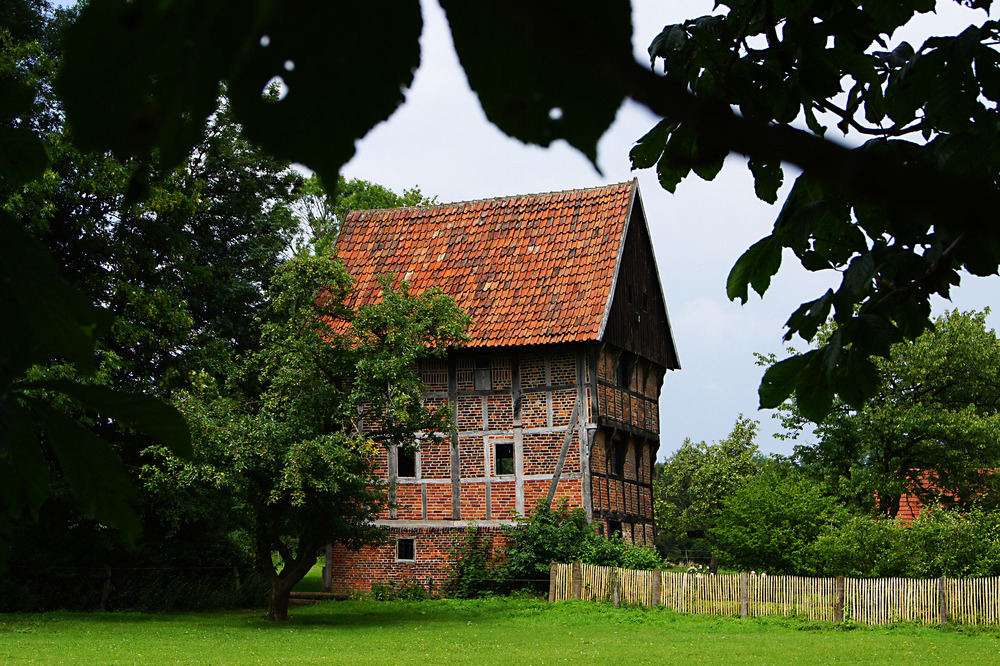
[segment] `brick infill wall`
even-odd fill
[[[453,549],[465,537],[466,527],[390,527],[386,545],[364,548],[357,552],[353,552],[338,544],[334,546],[332,557],[332,593],[369,592],[373,583],[394,584],[406,584],[419,583],[433,592],[439,591],[449,578],[451,570],[450,563]],[[414,561],[397,561],[396,541],[401,538],[414,539]],[[492,540],[494,552],[502,548],[505,543],[502,527],[478,526],[480,533]]]

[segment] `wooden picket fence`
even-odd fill
[[[972,579],[900,579],[809,578],[790,576],[761,576],[744,574],[714,575],[671,572],[658,570],[642,571],[578,563],[551,565],[549,598],[551,602],[574,599],[652,606],[662,605],[678,612],[738,616],[791,615],[835,622],[847,619],[866,624],[883,624],[899,621],[914,621],[924,624],[962,623],[967,624],[1000,624],[1000,577]]]

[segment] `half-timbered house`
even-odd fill
[[[539,503],[566,499],[571,507],[582,507],[600,534],[620,534],[628,542],[652,546],[654,539],[652,470],[659,444],[658,402],[666,371],[680,368],[637,183],[629,182],[597,188],[398,209],[354,212],[347,216],[336,247],[353,278],[359,303],[378,297],[378,276],[391,274],[419,292],[436,285],[452,296],[472,318],[471,342],[442,360],[425,361],[420,370],[427,389],[426,402],[453,409],[452,430],[441,444],[423,443],[415,454],[404,449],[381,452],[377,469],[392,489],[394,504],[378,521],[389,528],[389,544],[353,553],[338,547],[328,557],[335,592],[368,588],[373,581],[443,581],[450,549],[469,523],[493,532]]]

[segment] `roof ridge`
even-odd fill
[[[482,203],[527,198],[537,198],[549,196],[601,190],[602,189],[611,188],[633,184],[636,179],[590,187],[576,188],[535,193],[505,195],[494,197],[488,197],[452,202],[445,202],[426,204],[420,204],[391,208],[349,210],[348,216],[354,215],[373,214],[383,212],[399,212],[417,209],[426,210],[444,207],[464,207]]]

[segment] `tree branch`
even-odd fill
[[[675,81],[656,74],[609,44],[603,36],[589,29],[548,2],[512,3],[511,10],[520,14],[524,28],[539,44],[559,55],[573,54],[575,66],[593,71],[609,85],[661,116],[681,121],[731,152],[796,165],[805,172],[869,201],[893,207],[910,215],[933,218],[938,228],[974,236],[993,236],[996,232],[994,224],[982,211],[1000,209],[1000,192],[985,178],[976,181],[959,178],[928,165],[907,163],[861,150],[855,150],[791,126],[767,124],[738,116],[729,105],[700,98]]]

